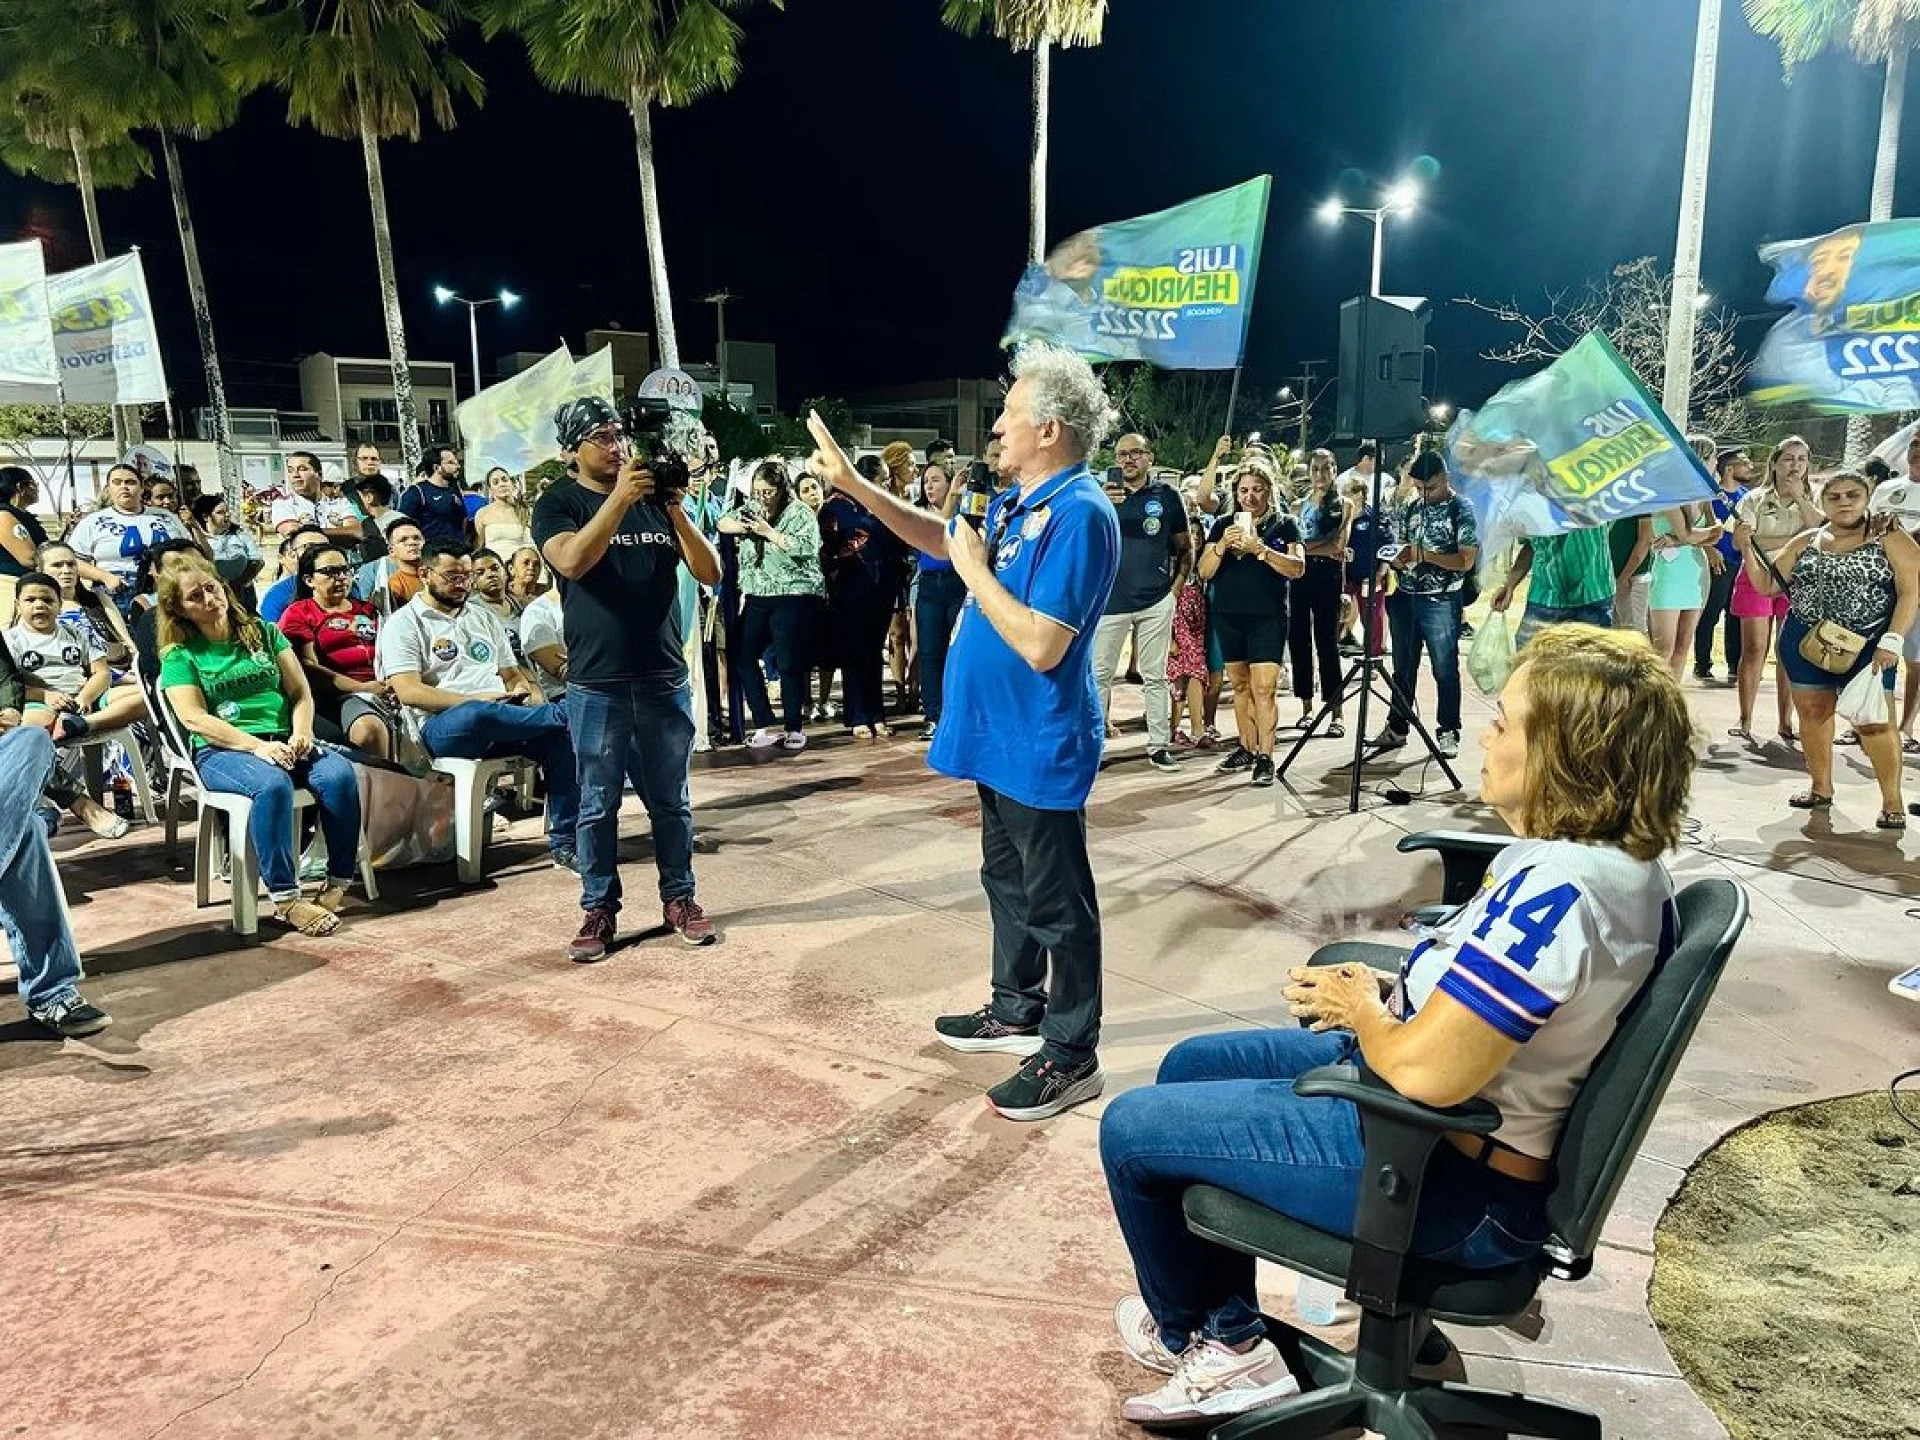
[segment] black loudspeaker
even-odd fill
[[[1339,364],[1336,428],[1340,436],[1354,438],[1403,439],[1425,428],[1426,329],[1432,306],[1425,300],[1413,297],[1356,297],[1341,304]]]

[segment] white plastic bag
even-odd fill
[[[1855,727],[1872,726],[1892,723],[1892,694],[1885,687],[1880,672],[1869,665],[1853,677],[1842,690],[1836,703],[1836,715]]]
[[[1502,612],[1490,612],[1477,629],[1467,657],[1467,667],[1475,682],[1484,694],[1496,694],[1502,689],[1514,665],[1515,647],[1506,614]]]

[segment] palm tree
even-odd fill
[[[1032,50],[1032,139],[1030,169],[1030,262],[1037,264],[1044,260],[1046,238],[1047,166],[1052,46],[1098,45],[1102,37],[1107,0],[943,0],[942,22],[969,37],[990,23],[994,33],[1016,51]]]
[[[171,193],[204,369],[223,489],[231,496],[239,495],[239,472],[231,441],[224,383],[175,134],[197,137],[225,127],[236,118],[242,93],[230,66],[220,63],[219,46],[232,44],[252,18],[246,0],[14,0],[21,13],[33,15],[37,51],[62,91],[93,111],[116,110],[158,130]]]
[[[332,138],[359,139],[364,158],[402,451],[410,471],[421,456],[381,162],[380,140],[398,137],[419,139],[423,102],[442,129],[454,126],[456,98],[479,102],[485,91],[480,75],[444,48],[449,31],[462,14],[455,0],[286,0],[264,17],[259,42],[235,46],[244,79],[273,84],[287,92],[289,118]]]
[[[1689,424],[1696,336],[1696,298],[1700,293],[1700,266],[1723,0],[1699,0],[1696,43],[1673,278],[1668,297],[1667,344],[1664,374],[1663,407],[1674,424],[1684,431]]]
[[[523,39],[534,74],[551,89],[600,97],[625,104],[632,118],[640,179],[644,230],[661,365],[679,369],[679,352],[661,226],[652,124],[653,107],[681,108],[712,92],[729,90],[739,77],[741,28],[727,12],[746,9],[752,0],[474,0],[473,6],[489,39],[510,31]]]
[[[1920,0],[1743,0],[1743,8],[1751,29],[1777,43],[1788,74],[1830,47],[1845,44],[1861,63],[1886,65],[1879,132],[1868,220],[1876,222],[1892,219],[1909,54],[1912,47],[1912,23],[1920,19]],[[1869,417],[1855,415],[1848,420],[1845,452],[1849,463],[1866,453],[1870,437]]]
[[[97,199],[99,188],[127,188],[153,173],[150,154],[131,135],[134,119],[112,96],[94,96],[64,71],[57,58],[66,52],[65,28],[52,10],[22,7],[9,9],[0,33],[0,52],[9,58],[0,75],[0,163],[17,173],[78,188],[91,257],[97,263],[107,258]],[[112,413],[115,446],[122,452],[141,437],[138,407],[115,407]]]

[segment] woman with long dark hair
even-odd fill
[[[820,535],[814,513],[797,499],[783,463],[769,460],[754,471],[752,501],[718,521],[721,532],[739,537],[739,585],[745,598],[739,671],[744,698],[757,728],[748,739],[749,746],[797,751],[805,747],[806,674],[825,589],[820,563]],[[776,727],[760,658],[771,648],[780,680],[784,730]]]
[[[1326,737],[1337,739],[1345,735],[1342,721],[1343,675],[1339,646],[1339,625],[1345,573],[1345,560],[1355,509],[1338,491],[1336,457],[1325,449],[1312,452],[1305,489],[1297,506],[1296,521],[1304,546],[1306,571],[1292,587],[1289,599],[1289,643],[1294,692],[1301,705],[1300,729],[1310,723],[1314,712],[1316,651],[1320,689],[1334,706]]]
[[[918,554],[914,607],[914,653],[919,670],[925,722],[919,736],[928,742],[934,738],[942,713],[944,670],[951,639],[966,598],[966,588],[949,560],[922,553]],[[949,473],[943,465],[929,464],[922,470],[920,506],[951,518],[958,491]]]
[[[899,592],[903,548],[882,523],[846,493],[836,492],[824,503],[818,517],[825,571],[829,640],[839,654],[845,698],[844,721],[856,738],[877,739],[893,733],[887,722],[883,686],[885,647]],[[866,456],[856,466],[864,479],[887,486],[887,473],[878,456]]]
[[[392,730],[400,712],[390,686],[376,677],[374,664],[380,618],[368,601],[353,598],[350,592],[355,571],[343,549],[327,546],[303,553],[297,573],[297,597],[283,614],[278,628],[293,645],[311,684],[316,715],[356,749],[379,758],[390,758]]]
[[[1819,526],[1824,518],[1810,491],[1810,451],[1804,439],[1789,435],[1775,445],[1766,462],[1764,479],[1739,502],[1734,514],[1734,540],[1743,557],[1756,551],[1762,558],[1776,555],[1795,537]],[[1778,628],[1787,620],[1790,606],[1785,594],[1764,595],[1756,587],[1743,564],[1734,584],[1728,608],[1742,626],[1742,649],[1738,669],[1739,723],[1728,732],[1736,738],[1753,741],[1752,727],[1766,659],[1773,651]],[[1789,743],[1797,738],[1791,689],[1785,666],[1776,666],[1777,737]]]

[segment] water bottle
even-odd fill
[[[111,781],[112,809],[119,818],[131,820],[134,816],[134,796],[131,776],[124,770],[116,770]]]
[[[1336,1318],[1336,1309],[1343,1292],[1334,1285],[1302,1274],[1298,1277],[1295,1300],[1296,1313],[1303,1323],[1313,1326],[1324,1327],[1334,1325]]]

